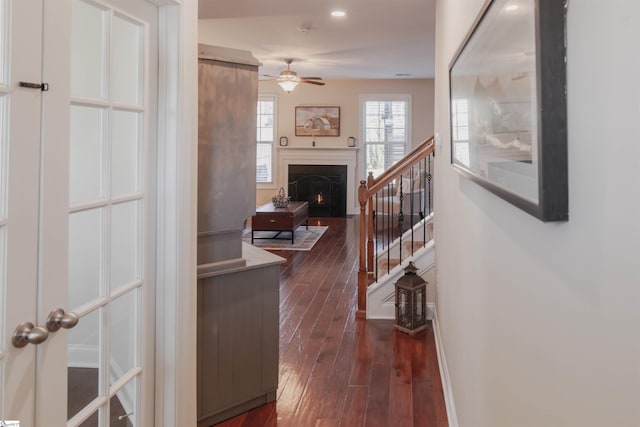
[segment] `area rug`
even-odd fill
[[[308,231],[303,224],[295,230],[294,243],[291,243],[290,232],[282,232],[278,239],[254,239],[253,245],[262,249],[269,250],[283,250],[306,251],[310,251],[317,241],[318,241],[328,228],[328,226],[309,226]],[[258,237],[266,238],[275,236],[278,232],[268,231],[256,231],[253,237],[260,238]],[[251,244],[251,231],[248,230],[243,233],[243,241]]]

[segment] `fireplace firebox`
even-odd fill
[[[309,217],[346,217],[346,196],[347,166],[343,165],[289,165],[288,174],[289,178],[288,193],[293,201],[309,201]]]

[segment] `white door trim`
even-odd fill
[[[196,390],[196,301],[196,274],[197,128],[198,107],[197,68],[197,0],[187,0],[166,5],[167,1],[153,1],[159,3],[159,45],[158,160],[156,310],[156,367],[155,426],[193,426],[197,425]]]

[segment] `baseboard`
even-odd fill
[[[97,345],[75,344],[68,344],[68,366],[76,368],[90,368],[99,369],[99,353]]]
[[[235,403],[230,407],[223,409],[218,408],[207,414],[198,417],[198,427],[207,427],[216,424],[240,414],[249,411],[265,404],[276,400],[277,396],[277,390],[269,390],[262,395],[245,402],[239,403]]]
[[[426,314],[428,319],[432,321],[435,343],[440,375],[444,397],[449,427],[458,427],[458,423],[453,394],[453,392],[445,356],[443,343],[442,342],[438,323],[436,307],[434,303],[430,302],[426,304]],[[369,319],[395,319],[395,314],[390,306],[385,310],[381,310],[381,316],[373,317],[369,317]],[[391,297],[387,297],[386,302],[391,302]]]
[[[452,387],[445,356],[443,344],[441,338],[436,308],[434,303],[428,303],[427,305],[428,311],[432,312],[432,322],[436,347],[437,356],[445,403],[446,408],[449,427],[458,427],[457,413],[456,413]]]
[[[426,313],[427,319],[433,321],[435,316],[435,304],[433,303],[427,302],[426,307]]]
[[[385,275],[383,280],[368,287],[367,292],[367,319],[395,319],[395,282],[404,275],[403,270],[407,264],[406,262],[393,268],[389,275]],[[435,267],[434,262],[436,258],[428,259],[422,256],[428,256],[431,252],[423,252],[422,248],[418,258],[412,258],[419,268],[418,275],[422,277]],[[427,302],[427,317],[429,320],[432,318],[429,312],[429,302]],[[430,247],[427,249],[434,249]]]

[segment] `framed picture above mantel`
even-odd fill
[[[335,137],[340,136],[340,107],[310,106],[295,106],[295,136],[326,137]]]
[[[556,0],[487,0],[472,27],[454,56],[449,68],[450,90],[451,162],[457,171],[507,201],[543,221],[568,221],[567,124],[566,89],[565,2]]]

